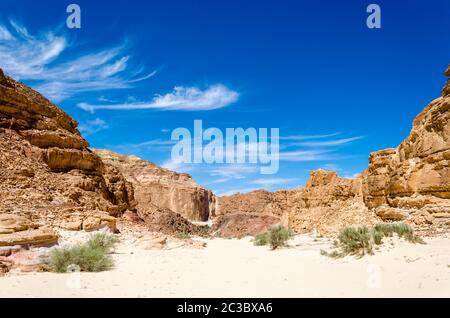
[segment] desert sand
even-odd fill
[[[309,235],[300,235],[290,242],[290,247],[272,251],[268,248],[254,246],[250,238],[238,239],[197,239],[207,242],[207,248],[195,249],[185,247],[160,250],[145,250],[129,243],[121,243],[114,255],[116,265],[113,270],[99,273],[56,274],[52,273],[11,273],[9,277],[0,278],[0,297],[450,297],[450,237],[438,238],[426,238],[426,245],[396,241],[394,245],[387,243],[374,255],[357,259],[353,257],[334,259],[320,255],[320,249],[331,247],[331,239],[315,238]]]

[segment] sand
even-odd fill
[[[295,238],[289,248],[272,251],[265,247],[254,247],[249,237],[240,240],[206,239],[208,245],[205,249],[177,248],[166,250],[146,250],[130,245],[121,245],[114,256],[116,263],[115,269],[107,272],[66,274],[42,273],[14,274],[0,279],[0,297],[450,297],[450,238],[429,238],[426,245],[418,245],[397,241],[394,246],[388,243],[373,256],[367,256],[361,259],[350,257],[336,260],[320,255],[320,249],[330,247],[330,240],[303,235]]]

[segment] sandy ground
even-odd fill
[[[309,236],[297,236],[289,248],[273,251],[265,247],[254,247],[249,238],[238,240],[215,239],[205,240],[209,246],[203,249],[180,248],[168,250],[144,250],[127,245],[122,245],[114,256],[116,260],[116,269],[101,273],[86,273],[64,274],[44,273],[16,274],[0,279],[0,297],[450,297],[450,238],[440,238],[426,239],[427,245],[416,245],[397,241],[395,245],[387,244],[373,256],[368,256],[361,259],[350,257],[336,260],[320,255],[320,249],[330,247],[330,241],[323,239],[315,239]]]

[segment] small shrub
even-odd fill
[[[410,242],[415,243],[425,243],[421,238],[414,234],[414,230],[410,225],[400,222],[395,222],[393,223],[382,223],[375,225],[374,230],[378,232],[381,232],[384,236],[388,237],[392,237],[395,232],[400,238],[403,238]]]
[[[394,233],[410,242],[425,244],[425,243],[421,238],[414,234],[413,228],[407,224],[398,222],[393,223],[383,223],[375,225],[373,228],[369,229],[366,227],[347,227],[340,232],[338,236],[338,240],[334,241],[334,246],[335,250],[331,252],[321,251],[321,255],[326,255],[332,257],[343,257],[347,255],[355,255],[361,257],[367,254],[372,255],[373,253],[373,245],[382,245],[384,237],[393,237]]]
[[[202,225],[198,227],[200,236],[205,237],[211,236],[210,235],[210,228],[212,228],[208,225]]]
[[[69,266],[74,265],[79,266],[81,272],[97,272],[111,269],[114,265],[111,256],[108,254],[117,242],[116,238],[110,235],[104,233],[100,233],[95,235],[85,243],[76,245],[71,247],[59,248],[52,251],[49,260],[49,267],[51,271],[60,272],[67,272]]]
[[[265,233],[260,234],[255,237],[254,242],[255,245],[260,246],[268,245],[269,239],[269,232],[265,232]]]
[[[192,238],[191,237],[191,235],[189,233],[185,232],[180,232],[176,234],[176,238],[184,240]]]
[[[383,237],[384,239],[384,234],[381,232],[375,229],[372,229],[372,236],[375,244],[377,245],[381,245],[382,243]]]
[[[352,255],[363,256],[366,254],[373,254],[371,242],[371,237],[369,229],[366,227],[348,227],[341,231],[338,237],[339,243],[341,247],[344,254],[348,255]]]
[[[96,249],[98,248],[103,249],[107,252],[110,252],[118,242],[118,241],[117,237],[107,233],[97,233],[89,239],[89,240],[86,244],[92,249]]]
[[[280,247],[287,246],[287,242],[293,235],[292,231],[280,225],[271,228],[266,232],[256,236],[254,241],[255,245],[269,245],[274,250]]]

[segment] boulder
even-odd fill
[[[40,229],[36,229],[21,231],[9,234],[0,234],[0,246],[28,245],[37,246],[44,246],[56,244],[58,240],[58,236],[53,230],[47,229],[42,228]]]

